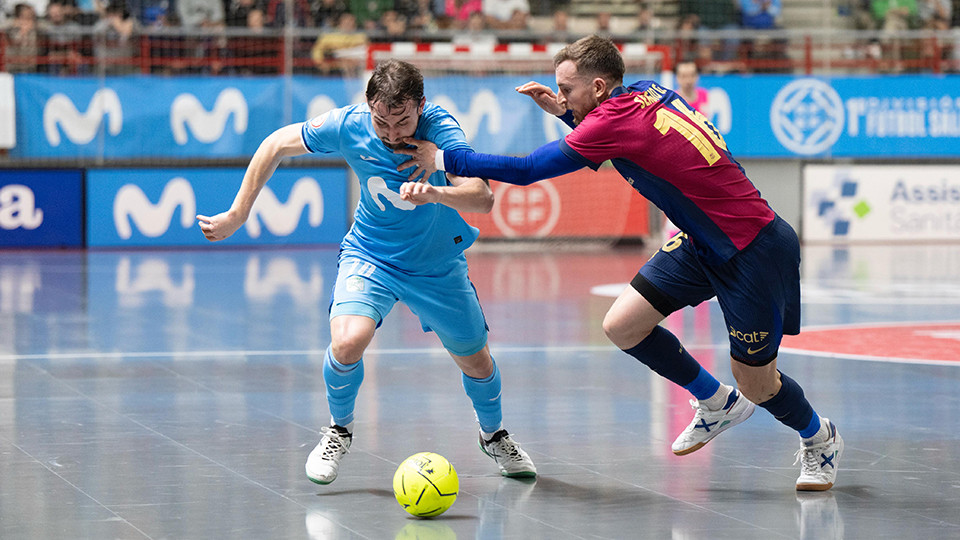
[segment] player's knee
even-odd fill
[[[335,359],[342,364],[348,365],[356,363],[362,358],[366,345],[367,341],[358,335],[350,335],[348,334],[334,339],[331,344],[332,353]]]
[[[621,316],[614,311],[610,311],[606,315],[603,321],[603,330],[608,339],[620,349],[628,349],[635,346],[649,334],[650,330],[642,328],[629,318]]]

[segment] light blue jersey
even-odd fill
[[[465,222],[456,210],[441,204],[416,205],[400,199],[399,188],[407,179],[407,172],[397,172],[396,167],[409,158],[387,148],[375,133],[368,105],[364,103],[331,110],[303,124],[302,135],[305,146],[312,153],[341,155],[359,178],[361,195],[352,226],[340,246],[346,251],[354,250],[411,274],[428,273],[456,258],[477,239],[478,230]],[[452,115],[440,107],[428,102],[424,107],[414,138],[431,141],[441,149],[470,149],[462,130]],[[436,186],[448,185],[445,173],[437,171],[427,181]]]

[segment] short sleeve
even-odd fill
[[[313,118],[303,124],[302,136],[305,147],[312,153],[339,153],[340,133],[343,116],[343,109],[334,109]]]
[[[453,116],[438,106],[432,105],[429,109],[425,109],[424,121],[418,130],[424,130],[420,138],[433,142],[440,150],[465,150],[472,151],[472,147],[467,143],[465,135],[459,124]]]

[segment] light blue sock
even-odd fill
[[[358,363],[350,365],[341,364],[332,356],[331,347],[327,347],[323,368],[323,373],[329,410],[333,421],[336,425],[345,426],[353,422],[355,403],[364,374],[362,358]]]
[[[501,382],[499,369],[494,361],[494,371],[488,378],[478,379],[462,374],[462,381],[465,392],[473,404],[481,430],[487,433],[493,433],[501,429],[502,421],[501,396]]]

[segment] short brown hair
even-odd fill
[[[388,60],[375,68],[368,82],[366,90],[366,98],[368,102],[379,102],[391,109],[402,108],[407,100],[414,100],[418,105],[424,96],[424,87],[423,76],[417,67],[407,62],[396,60]]]
[[[561,49],[554,57],[554,63],[555,67],[568,60],[573,62],[577,67],[578,74],[589,77],[601,77],[614,84],[621,84],[625,73],[625,67],[623,59],[616,45],[609,39],[596,35],[592,35],[581,39]]]

